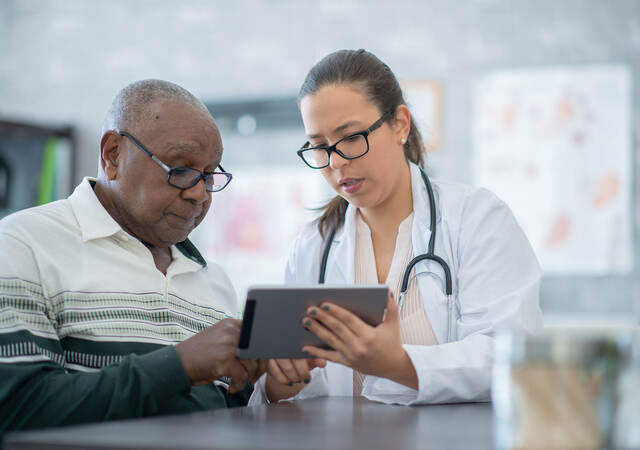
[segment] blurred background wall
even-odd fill
[[[169,1],[3,0],[0,4],[0,119],[55,128],[73,126],[75,165],[73,183],[96,172],[101,123],[115,92],[131,81],[149,77],[166,79],[186,87],[209,105],[215,115],[232,117],[240,104],[253,111],[283,101],[289,108],[308,69],[325,54],[341,48],[367,48],[389,64],[400,80],[433,80],[441,86],[441,144],[427,159],[431,175],[474,185],[478,181],[476,151],[478,85],[499,71],[550,69],[566,70],[613,66],[625,76],[616,79],[627,83],[628,116],[621,142],[628,142],[627,181],[620,187],[626,192],[627,214],[620,217],[631,232],[625,241],[630,261],[621,269],[565,273],[548,270],[542,284],[542,306],[547,317],[630,317],[637,314],[640,242],[639,162],[640,92],[640,2],[635,0],[434,0],[242,1]],[[310,177],[293,153],[304,140],[304,132],[293,113],[282,127],[255,135],[256,121],[249,117],[222,128],[226,170],[255,177],[285,177],[294,173]],[[250,257],[237,259],[210,246],[214,225],[199,231],[199,238],[222,265],[229,264],[240,295],[252,281],[279,282],[290,240],[304,218],[294,211],[278,211],[278,219],[295,224],[270,247],[275,256],[255,258],[263,273],[251,279]],[[308,186],[309,194],[297,200],[301,210],[329,197],[317,179],[297,178]],[[214,199],[213,219],[237,206]],[[282,199],[292,187],[279,184]],[[243,177],[236,176],[234,187],[241,191]],[[571,173],[571,163],[553,169]],[[273,200],[285,206],[293,200]],[[601,157],[606,159],[609,149],[603,148]],[[254,193],[244,193],[247,203]],[[580,258],[590,258],[588,248]]]

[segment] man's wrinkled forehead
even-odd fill
[[[178,133],[187,132],[208,135],[219,138],[219,130],[211,114],[206,110],[190,104],[182,102],[163,100],[159,100],[149,104],[142,113],[138,115],[138,122],[137,127],[145,131],[160,132],[171,130]]]
[[[166,156],[175,156],[188,155],[197,156],[204,151],[209,152],[212,159],[219,161],[222,156],[223,147],[221,137],[214,119],[208,111],[183,102],[167,101],[162,100],[151,103],[140,117],[140,122],[137,126],[145,140],[156,145],[155,150]]]

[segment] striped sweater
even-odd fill
[[[196,411],[246,403],[248,391],[232,396],[214,384],[192,388],[173,345],[226,317],[238,317],[234,291],[228,278],[218,266],[207,263],[189,240],[172,247],[172,262],[165,275],[157,270],[150,252],[143,244],[122,230],[102,206],[93,192],[91,179],[85,179],[68,199],[19,212],[0,221],[0,430],[28,428]]]

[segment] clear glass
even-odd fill
[[[613,448],[620,449],[640,449],[640,331],[634,331],[632,339],[632,346],[631,357],[622,370],[617,385],[617,403],[615,415],[615,422],[613,436]]]
[[[619,374],[627,363],[630,350],[630,332],[615,333],[566,331],[554,331],[535,336],[503,332],[496,337],[492,393],[494,410],[494,436],[496,449],[596,449],[611,446],[613,434],[613,419],[616,406],[616,388]]]

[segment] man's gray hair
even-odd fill
[[[204,112],[210,116],[209,112],[202,102],[187,90],[176,84],[167,81],[155,79],[146,79],[133,82],[120,90],[114,99],[103,123],[102,134],[110,130],[130,129],[134,125],[146,119],[145,113],[150,105],[156,101],[163,100],[182,102]]]

